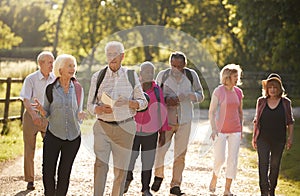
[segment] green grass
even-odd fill
[[[289,151],[285,150],[283,154],[281,165],[280,175],[278,181],[278,185],[276,189],[276,193],[280,195],[296,196],[300,195],[300,169],[299,165],[300,159],[299,153],[300,155],[300,143],[297,141],[300,141],[300,118],[296,119],[295,118],[294,136],[294,140],[292,148]],[[257,156],[256,151],[253,150],[251,144],[252,134],[246,134],[245,137],[248,142],[246,146],[249,150],[249,158],[248,163],[250,167],[254,167],[257,168]]]
[[[288,151],[285,151],[283,155],[280,174],[281,174],[279,184],[279,192],[286,195],[300,195],[300,169],[299,165],[300,159],[299,153],[300,155],[300,142],[299,144],[300,138],[300,119],[296,119],[296,121],[294,129],[294,137],[293,144],[292,148]]]
[[[21,155],[23,155],[23,137],[22,126],[20,125],[20,121],[13,121],[15,122],[10,122],[9,121],[8,126],[10,130],[8,134],[6,135],[0,135],[0,162],[2,162],[12,160]],[[42,138],[39,133],[37,136],[37,148],[40,148],[42,145]],[[2,131],[2,124],[0,127]]]

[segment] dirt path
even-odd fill
[[[186,167],[183,174],[183,180],[181,188],[188,196],[211,195],[208,191],[208,187],[212,171],[212,156],[211,143],[207,140],[208,134],[206,134],[208,128],[207,111],[201,111],[201,117],[199,122],[193,124],[193,130],[195,130],[191,137],[191,141],[188,150],[186,160]],[[0,196],[21,196],[25,195],[30,196],[43,194],[43,189],[41,169],[42,165],[42,151],[38,150],[35,157],[36,185],[36,191],[26,191],[26,184],[23,180],[23,158],[21,157],[6,166],[0,174]],[[93,193],[93,172],[94,156],[91,151],[90,138],[83,137],[83,141],[73,166],[68,195],[86,195],[91,196]],[[259,195],[257,167],[251,168],[247,162],[255,157],[249,157],[249,151],[243,142],[240,151],[238,171],[237,179],[233,183],[232,188],[232,192],[237,195]],[[165,177],[160,190],[156,193],[152,193],[156,196],[162,196],[169,195],[169,184],[171,179],[172,169],[172,164],[168,163],[165,172]],[[134,172],[134,180],[125,196],[132,196],[141,195],[140,191],[141,187],[140,178],[140,171],[137,163],[137,168]],[[113,178],[113,170],[110,168],[106,185],[106,196],[110,195]],[[224,168],[217,185],[217,190],[215,195],[222,195],[224,188]],[[246,126],[250,122],[253,117],[254,110],[249,110],[245,114]],[[245,134],[251,134],[249,127],[244,127]]]

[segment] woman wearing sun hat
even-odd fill
[[[253,148],[257,150],[258,154],[259,180],[259,184],[261,192],[261,195],[271,196],[275,195],[275,193],[282,155],[285,146],[285,144],[288,150],[291,148],[293,140],[293,133],[294,125],[293,127],[294,120],[292,111],[291,100],[287,98],[282,84],[281,77],[275,73],[271,73],[266,80],[262,80],[262,97],[257,98],[256,111],[254,121],[254,128],[252,142]],[[288,132],[288,139],[286,140],[287,135],[286,132]]]

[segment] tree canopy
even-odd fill
[[[90,65],[103,61],[103,57],[96,55],[100,43],[115,33],[141,26],[152,25],[175,29],[185,33],[194,38],[211,54],[216,64],[220,67],[232,62],[242,65],[244,70],[255,71],[267,71],[290,72],[299,73],[300,49],[299,45],[300,35],[300,2],[293,0],[271,0],[267,1],[259,0],[254,1],[242,0],[159,0],[155,1],[147,0],[143,1],[137,0],[50,0],[28,0],[24,1],[12,0],[2,0],[0,10],[0,48],[11,49],[11,47],[45,47],[52,50],[56,53],[69,53],[77,57],[79,62],[84,61]],[[176,46],[170,49],[162,39],[157,45],[147,45],[147,43],[164,36],[143,31],[133,31],[124,38],[129,43],[141,42],[142,48],[132,48],[129,52],[130,59],[126,62],[130,64],[146,60],[167,61],[167,56],[165,52],[169,50],[176,50]],[[193,52],[184,39],[176,43],[178,48],[186,47]]]

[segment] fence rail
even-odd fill
[[[20,114],[21,115],[9,116],[9,107],[11,102],[17,102],[21,101],[20,97],[11,97],[11,91],[12,83],[23,83],[23,79],[17,78],[12,78],[8,77],[10,78],[0,78],[0,84],[5,83],[6,83],[6,92],[4,100],[3,98],[0,99],[0,103],[3,104],[4,102],[4,110],[3,117],[0,117],[0,123],[4,124],[1,132],[1,135],[3,135],[7,133],[8,132],[8,128],[7,126],[9,121],[20,120],[22,120],[22,116],[24,111],[24,107],[21,103]]]

